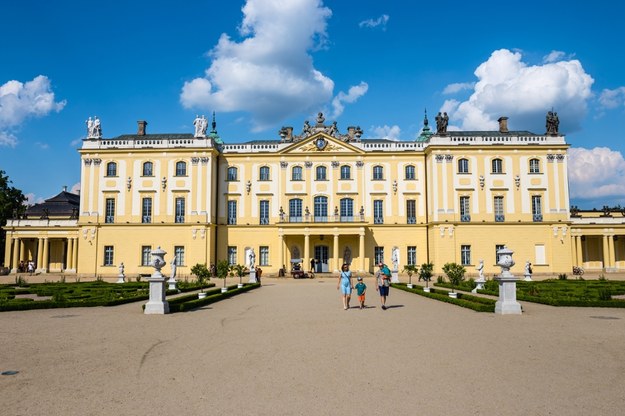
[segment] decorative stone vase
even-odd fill
[[[499,298],[495,306],[495,314],[512,314],[519,315],[523,312],[521,306],[516,299],[516,281],[518,280],[510,271],[510,269],[515,263],[512,257],[513,251],[505,247],[497,251],[499,258],[498,264],[502,269],[501,275],[495,278],[499,283]]]

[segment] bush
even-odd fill
[[[600,300],[605,301],[610,301],[611,299],[611,290],[608,288],[599,288],[598,291],[598,295]]]
[[[464,274],[466,273],[466,269],[462,265],[455,263],[446,263],[443,267],[443,271],[444,271],[453,287],[458,286],[464,279]]]
[[[402,290],[414,293],[418,295],[463,307],[479,312],[494,312],[496,300],[492,299],[473,296],[466,294],[458,294],[458,298],[452,298],[448,296],[448,291],[444,290],[433,289],[429,292],[424,292],[422,286],[417,286],[411,289],[404,284],[392,284],[393,287]]]

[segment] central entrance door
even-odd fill
[[[323,245],[319,245],[314,247],[314,256],[316,263],[315,272],[320,273],[329,273],[328,260],[328,246]]]

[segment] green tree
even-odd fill
[[[224,287],[226,287],[226,278],[231,269],[231,267],[228,261],[229,260],[221,260],[219,261],[218,261],[216,266],[217,270],[217,277],[224,280]]]
[[[247,271],[247,267],[245,265],[237,264],[236,265],[232,265],[231,270],[234,271],[239,278],[240,280],[240,285],[242,282],[242,277],[245,273]]]
[[[403,272],[407,273],[409,277],[409,283],[411,286],[412,282],[411,281],[412,275],[417,273],[418,271],[418,266],[417,266],[413,264],[409,264],[405,265],[402,271]]]
[[[198,263],[191,268],[191,273],[195,275],[199,284],[200,284],[201,292],[203,292],[204,286],[206,281],[211,278],[211,273],[205,264]]]
[[[447,276],[449,280],[452,285],[452,291],[454,291],[455,287],[459,285],[462,280],[464,280],[464,274],[466,273],[466,269],[462,265],[455,263],[447,263],[443,266],[443,270]]]
[[[21,215],[25,211],[25,207],[24,203],[26,199],[21,190],[11,186],[12,182],[3,170],[0,170],[0,227],[2,227],[6,225],[8,219],[13,218],[16,214]],[[5,253],[6,233],[4,230],[0,229],[0,253]]]
[[[433,274],[433,267],[434,267],[433,263],[429,262],[427,263],[423,263],[421,266],[419,273],[419,282],[422,278],[426,283],[426,287],[430,287],[428,285],[431,278]]]

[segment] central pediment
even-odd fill
[[[321,153],[356,153],[360,154],[364,153],[362,150],[348,143],[322,132],[318,132],[283,149],[280,153],[282,154]]]

